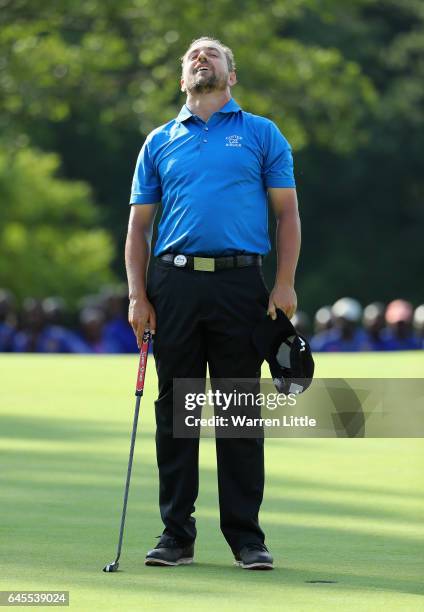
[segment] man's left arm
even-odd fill
[[[295,280],[295,273],[300,251],[301,233],[297,196],[295,188],[280,188],[268,187],[269,199],[277,220],[276,235],[277,269],[275,284],[269,298],[268,313],[274,321],[276,317],[276,309],[278,308],[285,312],[289,319],[295,314],[297,306],[297,298],[294,286]]]

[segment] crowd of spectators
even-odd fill
[[[135,336],[127,320],[128,303],[125,288],[105,287],[99,294],[87,296],[81,300],[76,318],[69,312],[63,299],[56,297],[48,297],[42,300],[29,297],[24,300],[19,312],[13,295],[7,290],[0,288],[0,352],[75,353],[129,353],[138,352]],[[309,339],[313,352],[415,350],[424,348],[424,304],[414,309],[410,303],[401,299],[396,299],[387,305],[377,302],[370,304],[363,309],[357,300],[346,297],[338,300],[331,306],[324,306],[315,313],[313,324],[306,312],[298,311],[292,320],[297,330]]]
[[[0,288],[0,352],[70,353],[130,353],[138,351],[135,336],[127,320],[128,304],[125,289],[106,287],[97,295],[87,296],[81,300],[76,319],[69,312],[63,299],[56,297],[50,297],[40,300],[29,297],[25,299],[19,312],[17,311],[15,299],[9,291]]]
[[[410,302],[402,299],[393,300],[387,305],[380,302],[375,302],[368,305],[363,309],[358,301],[352,298],[345,297],[338,300],[331,306],[323,306],[315,313],[312,331],[309,317],[305,313],[298,310],[292,321],[298,332],[304,334],[310,341],[311,347],[314,352],[345,352],[415,350],[424,348],[424,304],[418,306],[415,310]]]

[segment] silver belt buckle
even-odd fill
[[[194,270],[199,271],[215,272],[215,259],[211,258],[196,257],[195,255],[193,262],[193,266]]]

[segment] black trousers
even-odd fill
[[[268,303],[268,292],[259,266],[206,272],[174,267],[156,259],[148,283],[148,296],[156,311],[157,325],[153,348],[158,378],[158,398],[155,404],[157,461],[159,472],[159,506],[166,533],[186,543],[194,541],[196,534],[195,519],[192,515],[198,492],[198,461],[199,439],[173,438],[173,378],[205,378],[207,365],[211,378],[260,378],[261,360],[251,342],[251,333],[257,321],[264,316]],[[263,496],[264,480],[264,457],[263,438],[216,438],[216,447],[221,531],[235,553],[247,543],[264,543],[264,535],[259,525],[258,515]]]

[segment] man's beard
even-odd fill
[[[217,77],[215,73],[211,72],[211,73],[207,78],[203,78],[198,82],[196,73],[186,86],[187,91],[191,93],[209,93],[213,91],[222,91],[226,89],[227,83],[227,79]]]

